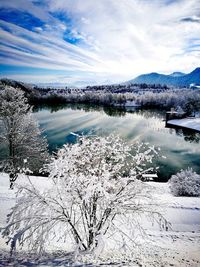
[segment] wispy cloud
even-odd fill
[[[30,67],[66,71],[66,76],[60,75],[41,75],[38,68],[38,80],[46,82],[50,80],[62,81],[62,79],[71,83],[79,81],[88,82],[96,81],[100,83],[107,81],[114,82],[129,79],[141,73],[155,71],[167,73],[177,70],[187,72],[199,65],[200,51],[200,25],[199,21],[200,7],[200,0],[154,0],[150,1],[144,0],[103,0],[99,1],[89,0],[49,0],[38,1],[34,0],[4,1],[0,0],[0,8],[9,15],[7,20],[3,17],[0,23],[1,30],[0,55],[1,62],[8,65]],[[27,17],[26,25],[19,22],[23,19],[23,12],[41,21],[40,25]],[[13,23],[12,16],[13,9],[19,14],[18,20]],[[31,79],[31,75],[24,73],[18,74],[18,78]],[[69,71],[74,73],[67,79]],[[36,73],[32,77],[35,82]]]
[[[189,22],[196,23],[200,23],[200,17],[196,16],[191,16],[193,17],[186,17],[180,20],[183,22]]]

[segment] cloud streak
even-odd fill
[[[165,73],[172,72],[177,70],[187,72],[198,66],[200,55],[200,25],[199,21],[200,5],[198,0],[167,1],[155,0],[151,1],[141,0],[103,0],[99,1],[89,0],[71,0],[17,1],[11,0],[6,2],[0,0],[0,7],[12,15],[12,11],[27,12],[32,16],[42,21],[42,27],[32,26],[31,30],[4,20],[0,20],[0,33],[1,37],[0,48],[0,61],[4,64],[16,66],[24,66],[38,68],[39,75],[41,67],[51,70],[59,70],[68,72],[72,70],[73,74],[68,80],[72,83],[77,82],[77,78],[85,82],[95,81],[101,83],[106,81],[117,82],[132,78],[141,73],[156,71]],[[37,75],[39,82],[53,80],[62,82],[63,76]],[[18,75],[21,80],[24,74],[24,79],[31,78],[30,74],[22,73]]]

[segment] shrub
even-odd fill
[[[48,186],[45,188],[39,188],[33,184],[29,178],[26,184],[18,185],[18,200],[8,217],[8,224],[3,230],[3,236],[7,237],[11,244],[11,252],[15,251],[16,245],[22,246],[26,243],[31,250],[39,253],[43,252],[49,242],[52,243],[53,239],[61,242],[70,240],[71,245],[81,251],[101,250],[101,239],[107,238],[108,239],[112,238],[114,243],[121,243],[128,248],[131,241],[135,244],[136,240],[136,231],[145,232],[140,222],[141,216],[155,221],[159,223],[161,227],[167,227],[167,223],[157,208],[157,202],[153,203],[149,185],[144,183],[137,179],[142,173],[149,172],[147,166],[154,158],[158,153],[153,146],[149,148],[147,144],[135,144],[131,146],[116,136],[102,137],[83,137],[78,138],[77,143],[72,145],[67,144],[63,147],[46,167],[49,174],[47,181]],[[121,228],[121,224],[127,225]]]
[[[182,170],[178,173],[176,175],[172,175],[172,176],[169,181],[170,185],[170,189],[173,195],[178,196],[190,196],[199,197],[200,195],[200,175],[199,175],[190,168],[189,168],[185,170]]]

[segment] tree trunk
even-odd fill
[[[15,161],[14,163],[15,159],[15,154],[13,142],[13,137],[11,133],[9,136],[9,156],[11,168],[9,175],[10,185],[10,189],[13,189],[14,187],[14,183],[16,180],[18,176],[17,171],[16,173]]]
[[[10,185],[10,189],[13,189],[14,187],[14,183],[16,180],[18,176],[19,175],[15,172],[11,172],[9,175]]]
[[[94,243],[94,234],[93,229],[90,229],[89,231],[89,235],[88,246],[89,250]]]

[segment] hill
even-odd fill
[[[151,84],[155,84],[168,85],[178,87],[189,87],[191,83],[192,84],[195,84],[200,85],[200,68],[197,68],[188,74],[186,74],[179,72],[175,72],[171,74],[167,75],[156,73],[155,72],[147,74],[143,74],[127,82],[127,84],[136,83],[140,84],[142,83]]]
[[[25,95],[28,95],[33,93],[33,90],[32,85],[28,84],[22,82],[9,79],[3,78],[1,79],[0,80],[0,86],[3,85],[11,86],[12,87],[22,89],[20,90],[24,91]]]

